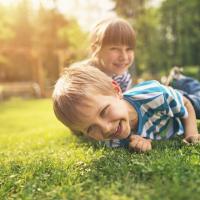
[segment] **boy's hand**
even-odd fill
[[[130,140],[129,147],[130,149],[135,151],[138,152],[146,152],[151,150],[152,149],[151,144],[151,140],[146,139],[138,135],[131,135]]]
[[[195,144],[200,143],[200,134],[194,134],[196,135],[189,136],[183,139],[183,142],[186,144]]]

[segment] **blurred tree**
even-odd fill
[[[136,23],[135,19],[136,20],[137,19],[144,13],[145,9],[145,2],[148,0],[125,0],[127,1],[119,0],[115,0],[116,5],[115,6],[115,10],[120,16],[124,16],[126,18],[131,20],[131,19]]]
[[[8,9],[0,5],[0,41],[1,46],[0,51],[0,80],[4,80],[6,77],[6,71],[10,71],[10,65],[9,60],[5,54],[4,55],[3,49],[7,46],[9,45],[10,40],[12,40],[13,39],[15,35],[13,31],[12,30],[13,19],[12,18],[8,13]]]
[[[161,8],[157,8],[149,7],[148,4],[151,0],[129,0],[125,1],[121,0],[113,0],[116,2],[115,11],[121,16],[127,19],[133,26],[137,34],[136,59],[136,68],[140,75],[144,72],[149,72],[154,75],[162,73],[169,70],[174,65],[200,65],[200,1],[198,0],[167,0],[163,1]]]
[[[180,65],[200,65],[200,6],[200,0],[189,0],[191,1],[183,0],[174,1],[172,0],[167,0],[163,2],[160,10],[161,14],[161,26],[163,46],[165,46],[166,52],[166,57],[165,61],[168,66],[175,65],[173,64]]]
[[[50,10],[45,9],[41,6],[36,19],[35,28],[36,32],[35,34],[34,45],[40,53],[40,57],[42,60],[43,65],[46,71],[46,75],[50,83],[54,83],[59,75],[59,60],[58,54],[60,55],[62,49],[65,58],[66,62],[69,63],[85,56],[86,51],[83,51],[83,48],[85,48],[86,34],[82,32],[79,26],[76,21],[71,19],[67,19],[61,14],[57,11],[56,7]]]
[[[10,40],[14,38],[15,35],[13,31],[12,32],[13,19],[8,13],[8,8],[6,8],[0,5],[0,20],[1,18],[0,23],[0,42],[1,46],[7,45],[7,44]]]
[[[21,0],[16,4],[9,6],[9,8],[1,6],[0,9],[0,44],[1,42],[0,51],[0,81],[24,81],[31,80],[36,76],[38,69],[38,65],[44,69],[43,73],[46,77],[47,83],[47,87],[55,82],[59,74],[59,68],[58,66],[60,63],[59,59],[62,59],[63,64],[65,59],[68,63],[85,57],[87,53],[85,40],[87,41],[86,33],[81,30],[75,19],[67,19],[57,10],[57,1],[53,0],[55,7],[52,9],[43,8],[42,3],[39,10],[33,10],[29,0]]]
[[[33,30],[31,19],[32,18],[31,14],[33,13],[32,10],[31,5],[29,0],[21,0],[14,10],[12,14],[11,15],[14,19],[13,30],[15,34],[15,36],[12,41],[13,42],[13,46],[17,48],[18,47],[23,47],[29,48],[32,46],[32,42]]]
[[[60,42],[64,43],[62,44],[67,44],[68,48],[69,55],[70,55],[73,57],[68,60],[69,63],[76,61],[74,60],[80,60],[84,58],[85,58],[88,53],[88,48],[87,50],[88,42],[87,38],[88,38],[87,33],[83,32],[75,19],[70,19],[70,20],[67,25],[63,27],[58,30],[58,35]]]
[[[138,66],[138,70],[137,70],[140,74],[145,71],[154,75],[155,75],[160,72],[159,68],[160,69],[162,65],[162,61],[163,57],[161,53],[160,45],[160,41],[159,28],[160,28],[159,21],[159,14],[157,9],[156,9],[150,8],[152,9],[146,9],[140,17],[138,17],[135,27],[136,27],[137,37],[137,42],[136,40],[137,45],[136,52],[136,65]]]
[[[32,27],[30,19],[31,7],[28,0],[21,0],[17,6],[10,6],[10,8],[4,8],[5,14],[3,20],[0,24],[3,23],[3,27],[1,29],[4,34],[0,34],[1,36],[7,33],[9,34],[5,37],[1,37],[2,43],[1,50],[0,48],[1,55],[6,61],[2,66],[3,75],[2,78],[7,81],[26,80],[31,80],[31,72],[30,74],[31,64],[30,51],[32,44]]]
[[[155,8],[151,8],[147,6],[148,0],[130,0],[126,1],[120,0],[115,0],[116,3],[115,10],[119,15],[127,19],[133,26],[136,31],[136,56],[135,60],[136,64],[136,70],[140,76],[144,72],[146,72],[154,74],[158,73],[161,67],[162,63],[162,56],[160,53],[160,45],[159,40],[160,42],[159,27],[160,29],[159,22],[159,11]]]

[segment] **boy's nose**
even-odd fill
[[[102,132],[105,137],[109,135],[112,129],[112,124],[109,122],[102,121],[101,126],[100,124]]]

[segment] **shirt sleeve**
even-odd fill
[[[127,70],[124,74],[120,75],[116,75],[112,77],[114,81],[115,80],[117,82],[120,87],[122,91],[123,92],[127,91],[131,86],[132,84],[132,80],[131,75]]]
[[[177,90],[170,87],[166,87],[165,99],[167,103],[168,107],[169,105],[168,111],[168,115],[171,115],[173,117],[183,118],[187,118],[188,114],[188,113],[183,101],[183,95]]]

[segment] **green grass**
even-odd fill
[[[71,135],[68,129],[58,122],[53,114],[51,100],[25,100],[15,99],[7,102],[0,103],[0,199],[32,199],[41,200],[49,199],[86,200],[92,200],[97,199],[102,200],[150,200],[169,200],[173,199],[180,200],[197,200],[200,196],[200,145],[194,146],[185,146],[181,143],[181,139],[177,139],[165,142],[153,142],[154,150],[147,154],[141,154],[131,153],[125,149],[112,149],[104,148],[92,142],[87,142],[82,138],[77,138]]]
[[[200,71],[199,68],[200,66],[184,66],[183,70],[184,68],[183,72],[185,75],[195,78],[198,80],[199,80]]]

